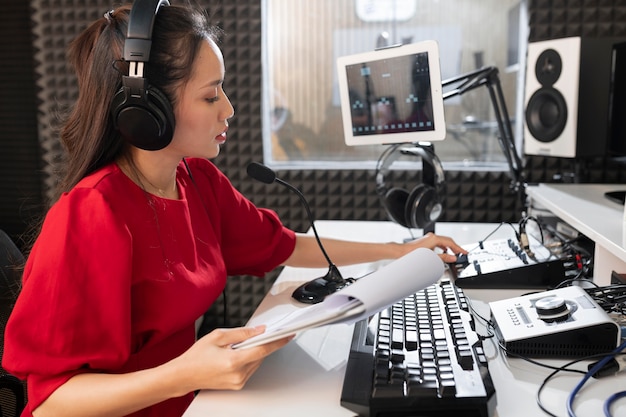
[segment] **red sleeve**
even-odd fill
[[[284,226],[276,213],[270,210],[257,207],[237,190],[232,185],[228,178],[209,161],[200,159],[190,159],[189,163],[191,168],[206,209],[212,219],[219,218],[219,224],[215,225],[221,240],[222,253],[229,275],[243,275],[247,274],[261,276],[277,267],[291,255],[295,247],[295,233]]]
[[[97,190],[79,188],[66,195],[49,211],[41,232],[25,267],[23,288],[6,329],[3,366],[18,377],[28,380],[30,409],[35,408],[69,378],[81,372],[103,369],[116,369],[128,359],[130,345],[130,331],[131,241],[127,230]]]

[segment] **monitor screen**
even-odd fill
[[[446,130],[444,116],[440,65],[438,47],[436,41],[424,41],[416,43],[383,49],[338,58],[337,63],[339,89],[345,140],[347,145],[368,145],[439,141],[445,138]]]

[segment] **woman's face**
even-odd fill
[[[178,152],[183,157],[191,157],[214,158],[219,154],[220,146],[227,140],[226,132],[228,128],[228,119],[234,115],[234,110],[223,89],[223,85],[225,69],[221,52],[214,42],[208,40],[202,43],[192,69],[191,78],[181,88],[174,109],[176,123],[173,138],[169,148]]]

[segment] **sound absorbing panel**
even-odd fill
[[[30,17],[29,2],[3,2],[0,29],[0,53],[2,57],[0,68],[0,227],[19,243],[19,237],[26,229],[33,217],[40,214],[42,196],[39,172],[40,163],[37,130],[37,113],[34,80],[35,76],[32,67],[32,46],[30,27],[27,23]]]

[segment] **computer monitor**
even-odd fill
[[[382,49],[338,58],[337,63],[339,89],[345,140],[347,146],[426,142],[439,141],[445,139],[446,131],[444,115],[438,43],[430,40],[416,43]]]

